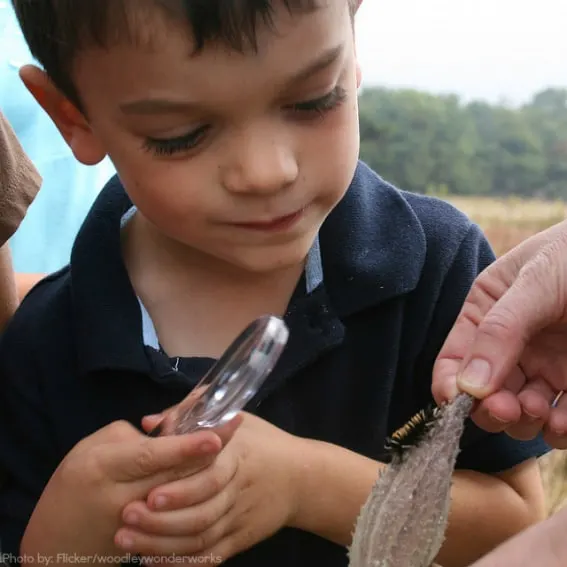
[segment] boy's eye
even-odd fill
[[[181,136],[167,139],[153,138],[146,138],[143,145],[144,149],[153,153],[158,156],[169,156],[179,153],[186,152],[197,147],[211,126],[205,125]],[[294,112],[309,117],[313,114],[319,116],[337,107],[347,99],[347,91],[342,86],[336,86],[332,91],[320,98],[293,104],[286,107]]]
[[[144,142],[144,149],[150,151],[159,156],[170,156],[176,153],[190,150],[197,146],[209,128],[208,126],[203,126],[199,128],[181,136],[167,139],[147,138]]]
[[[336,86],[332,91],[320,98],[293,104],[288,107],[295,112],[306,113],[313,113],[320,115],[337,107],[347,99],[347,91],[342,86]]]

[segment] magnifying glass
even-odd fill
[[[281,318],[271,315],[266,315],[255,320],[239,335],[201,380],[190,394],[178,405],[166,414],[161,423],[148,434],[154,438],[160,435],[185,434],[201,429],[217,427],[231,420],[256,393],[273,369],[287,342],[289,335],[288,328]]]

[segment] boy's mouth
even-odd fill
[[[268,231],[268,232],[285,230],[291,228],[303,215],[306,207],[304,207],[290,214],[265,221],[255,221],[239,223],[233,223],[233,226],[246,229],[260,231]]]

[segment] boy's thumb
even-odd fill
[[[461,370],[457,377],[457,385],[460,390],[467,392],[477,398],[483,398],[493,393],[502,387],[507,377],[518,363],[526,346],[533,336],[544,327],[557,319],[556,299],[549,289],[542,289],[541,279],[531,277],[535,271],[531,270],[523,277],[519,277],[508,290],[494,305],[479,324],[471,347],[461,366]]]

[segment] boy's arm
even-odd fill
[[[453,504],[451,508],[445,542],[436,561],[444,567],[456,567],[467,566],[495,548],[504,541],[545,518],[545,499],[538,466],[534,458],[507,471],[490,475],[473,471],[456,471],[454,475],[454,483],[452,491]]]
[[[488,434],[467,421],[453,479],[452,500],[446,537],[437,561],[444,567],[466,567],[502,542],[543,517],[545,505],[541,480],[535,458],[549,450],[540,439],[524,442],[513,440],[505,434]],[[350,545],[356,519],[383,465],[335,446],[310,440],[305,453],[304,482],[300,488],[300,507],[297,517],[297,526],[343,545]],[[423,408],[433,401],[431,390],[432,369],[437,355],[475,278],[495,257],[478,226],[470,226],[448,268],[437,298],[432,298],[436,306],[427,328],[428,340],[417,363],[416,391],[421,391],[421,399],[415,402]],[[441,234],[431,248],[444,246]]]
[[[537,465],[532,459],[502,474],[489,475],[472,471],[457,471],[453,478],[452,501],[446,538],[437,560],[444,567],[464,567],[490,551],[503,541],[542,518],[544,514],[544,503]],[[300,505],[294,523],[294,527],[313,533],[342,545],[350,546],[356,520],[378,476],[379,472],[385,465],[337,446],[322,442],[307,440],[302,465],[302,482],[298,499]]]

